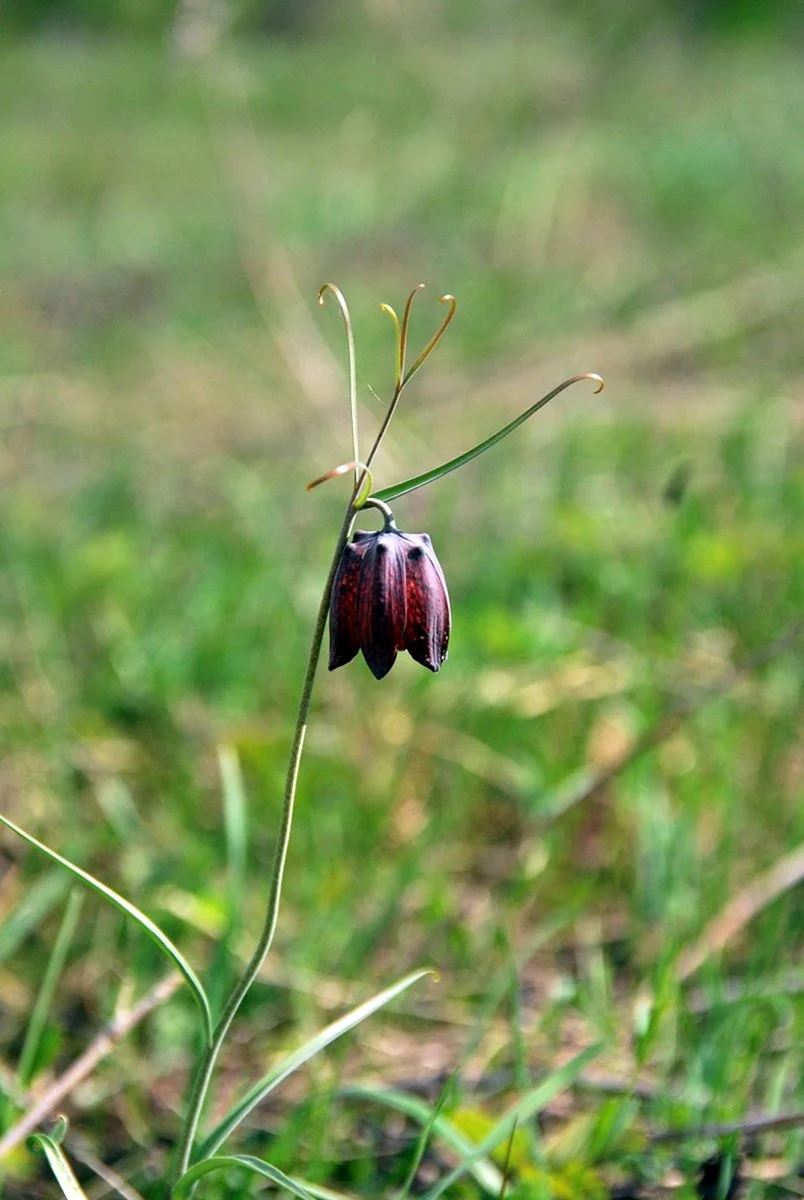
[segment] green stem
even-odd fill
[[[205,1100],[219,1053],[235,1015],[259,973],[272,944],[277,922],[283,878],[291,831],[296,789],[306,733],[316,673],[324,635],[335,574],[353,522],[355,490],[350,499],[338,538],[320,604],[309,653],[294,730],[286,778],[279,833],[274,858],[266,915],[261,935],[247,966],[231,993],[215,1029],[211,1043],[205,1050],[196,1070],[177,1153],[177,1162],[174,1184],[189,1168],[194,1143]]]
[[[361,482],[370,468],[394,416],[404,387],[404,382],[400,382],[395,388],[392,398],[374,442],[364,464],[364,471],[361,477]]]

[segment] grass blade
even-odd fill
[[[212,1021],[209,1003],[202,985],[193,970],[170,939],[165,935],[153,921],[127,900],[103,883],[44,844],[0,814],[0,823],[78,878],[139,924],[178,969],[187,983],[202,1014],[205,1036],[209,1044],[212,1038]]]
[[[434,973],[426,968],[411,974],[351,1010],[316,1034],[295,1051],[273,1067],[231,1110],[207,1137],[197,1153],[199,1158],[214,1154],[239,1123],[272,1091],[288,1077],[326,1047],[391,1001],[425,976]]]
[[[83,896],[76,888],[70,892],[59,930],[49,958],[42,983],[39,989],[27,1029],[18,1067],[18,1081],[24,1090],[31,1082],[38,1052],[56,988],[62,973],[71,942],[79,919]]]
[[[598,1055],[601,1048],[599,1044],[585,1050],[549,1076],[508,1109],[485,1138],[476,1146],[472,1148],[472,1154],[450,1172],[423,1196],[423,1200],[436,1200],[466,1172],[476,1160],[491,1153],[510,1136],[512,1130],[519,1124],[530,1120],[557,1094],[572,1084],[588,1063]],[[496,1195],[501,1189],[498,1184]]]
[[[63,1196],[70,1200],[87,1200],[86,1193],[82,1190],[60,1145],[50,1137],[44,1134],[39,1133],[33,1135],[29,1140],[30,1144],[43,1152],[60,1187]]]
[[[465,465],[497,444],[521,425],[560,393],[577,382],[587,379],[598,381],[598,391],[602,390],[603,380],[593,372],[574,376],[566,380],[536,402],[513,420],[486,439],[460,455],[429,471],[374,493],[374,498],[387,503],[405,494],[436,481]]]
[[[17,948],[64,897],[70,887],[69,880],[59,871],[50,871],[37,880],[27,889],[18,906],[4,921],[0,930],[0,963],[4,962],[15,952]]]
[[[427,1123],[423,1126],[406,1179],[398,1196],[398,1200],[407,1200],[419,1169],[436,1121],[441,1115],[443,1109],[454,1092],[458,1071],[454,1071],[447,1080],[431,1110]]]
[[[496,1166],[487,1159],[485,1152],[479,1153],[478,1147],[446,1118],[433,1112],[432,1106],[407,1093],[389,1089],[383,1090],[362,1086],[349,1086],[339,1090],[338,1096],[349,1099],[362,1099],[386,1106],[411,1118],[426,1128],[430,1128],[433,1136],[437,1137],[463,1160],[457,1174],[469,1173],[487,1194],[498,1197],[502,1186],[503,1178]]]
[[[256,1157],[243,1155],[225,1155],[207,1159],[190,1168],[175,1184],[172,1193],[172,1200],[176,1200],[189,1195],[195,1184],[204,1176],[213,1172],[234,1168],[242,1168],[269,1180],[301,1200],[315,1200],[311,1192],[297,1180],[292,1179],[276,1168]]]

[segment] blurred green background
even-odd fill
[[[392,327],[378,309],[427,282],[413,315],[413,344],[430,336],[442,291],[458,296],[457,319],[405,400],[376,468],[379,487],[451,457],[576,371],[599,370],[607,391],[576,387],[484,459],[394,506],[400,527],[430,532],[452,590],[453,636],[444,672],[433,678],[404,657],[381,685],[360,661],[319,681],[276,946],[224,1062],[219,1103],[338,1011],[421,964],[441,975],[365,1026],[257,1114],[237,1146],[359,1197],[393,1196],[410,1169],[416,1129],[336,1094],[341,1079],[411,1089],[433,1100],[456,1066],[455,1121],[477,1133],[510,1095],[600,1037],[606,1046],[585,1085],[552,1109],[517,1158],[508,1200],[602,1195],[631,1178],[694,1195],[697,1167],[720,1144],[708,1138],[657,1143],[656,1131],[802,1108],[804,676],[798,627],[804,604],[804,396],[804,82],[801,3],[604,3],[258,0],[25,0],[0,17],[0,282],[2,811],[145,908],[208,975],[218,999],[259,928],[299,679],[346,485],[305,493],[305,482],[351,456],[342,336],[335,308],[317,309],[317,287],[332,279],[347,293],[356,332],[364,441],[381,420],[393,375]],[[75,1156],[97,1153],[154,1198],[161,1153],[175,1135],[193,1041],[191,1002],[181,994],[121,1047],[70,1102]],[[99,900],[87,896],[33,1075],[40,1090],[80,1052],[118,1005],[141,993],[163,970],[156,951]],[[8,835],[0,856],[0,1060],[8,1093],[70,882]],[[800,1194],[801,1137],[796,1129],[754,1140],[741,1167],[748,1196]],[[243,876],[225,836],[218,747],[237,750],[248,798],[248,870]],[[6,1163],[5,1197],[54,1195],[41,1167],[21,1149]],[[427,1153],[418,1180],[432,1180],[450,1156]],[[213,1198],[247,1194],[238,1180],[207,1184]],[[449,1195],[481,1195],[467,1182]]]

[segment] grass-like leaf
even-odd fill
[[[503,1177],[494,1164],[482,1153],[478,1153],[478,1147],[444,1116],[434,1112],[433,1106],[407,1093],[391,1089],[379,1089],[363,1086],[349,1086],[339,1090],[339,1097],[366,1100],[401,1112],[426,1128],[461,1158],[462,1164],[458,1174],[469,1173],[487,1194],[498,1197],[503,1183]]]
[[[399,1193],[398,1200],[407,1200],[416,1178],[436,1121],[441,1115],[443,1109],[454,1092],[457,1078],[457,1070],[450,1075],[431,1109],[430,1117],[422,1129],[407,1176]]]
[[[574,384],[583,380],[592,380],[598,383],[598,391],[602,390],[603,380],[596,373],[587,373],[570,377],[536,402],[513,420],[486,439],[460,455],[429,471],[373,493],[375,498],[387,503],[412,491],[427,485],[460,468],[491,448],[515,430],[559,394]]]
[[[244,1155],[225,1155],[206,1159],[190,1168],[175,1184],[172,1193],[172,1200],[181,1200],[181,1197],[189,1196],[194,1185],[204,1176],[213,1172],[234,1168],[241,1168],[269,1180],[301,1200],[315,1200],[313,1194],[298,1181],[293,1179],[271,1165],[256,1157]]]
[[[39,1049],[55,992],[62,974],[69,949],[79,918],[84,895],[75,887],[69,894],[59,930],[51,951],[43,979],[37,995],[28,1025],[22,1050],[20,1056],[17,1074],[21,1087],[27,1088],[32,1080]]]
[[[181,973],[188,985],[202,1015],[205,1037],[209,1043],[212,1038],[212,1020],[208,999],[198,977],[173,943],[154,922],[131,903],[99,880],[68,860],[0,814],[0,823],[61,866],[67,869],[75,876],[136,922],[155,942]]]
[[[46,1157],[54,1176],[58,1183],[62,1194],[68,1200],[87,1200],[86,1193],[82,1190],[60,1145],[49,1136],[38,1132],[30,1137],[29,1143],[32,1147],[41,1150]]]
[[[425,968],[411,974],[360,1004],[320,1031],[276,1065],[238,1102],[208,1136],[198,1151],[198,1157],[202,1158],[214,1154],[240,1122],[269,1094],[291,1074],[297,1070],[330,1044],[370,1016],[428,974],[434,973]]]
[[[323,305],[326,293],[331,293],[335,298],[339,306],[346,334],[349,372],[349,400],[353,450],[354,461],[359,461],[359,437],[357,399],[356,359],[353,329],[347,304],[342,292],[335,284],[325,283],[320,290],[318,298],[319,304]],[[355,468],[355,483],[359,478],[357,468]]]
[[[436,1200],[472,1167],[473,1163],[493,1152],[509,1137],[515,1126],[531,1120],[553,1097],[571,1085],[582,1071],[599,1053],[602,1046],[598,1044],[582,1052],[565,1065],[559,1068],[509,1108],[483,1140],[472,1149],[472,1153],[446,1175],[432,1188],[425,1193],[423,1200]],[[498,1185],[496,1196],[501,1191]]]

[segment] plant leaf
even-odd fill
[[[315,1200],[311,1192],[299,1182],[289,1177],[273,1166],[256,1157],[243,1155],[225,1155],[206,1159],[192,1167],[182,1176],[174,1186],[172,1193],[172,1200],[180,1200],[181,1197],[189,1195],[194,1184],[205,1175],[216,1171],[239,1167],[270,1180],[301,1200]]]
[[[199,1158],[214,1154],[235,1128],[263,1099],[289,1076],[322,1050],[427,975],[435,973],[427,969],[422,969],[411,974],[352,1009],[320,1031],[276,1065],[246,1093],[207,1137],[198,1151]]]
[[[106,885],[44,844],[0,814],[0,823],[71,873],[101,895],[122,912],[136,921],[155,942],[181,973],[188,985],[201,1012],[207,1041],[212,1042],[212,1021],[209,1003],[202,985],[192,968],[173,943],[154,922],[131,903]]]
[[[359,459],[359,436],[357,402],[356,359],[353,329],[347,303],[340,289],[334,283],[325,283],[319,291],[318,300],[319,304],[323,306],[326,294],[331,293],[338,304],[346,333],[349,375],[349,400],[353,450],[353,457],[356,463]],[[355,469],[355,484],[358,480],[357,467]]]
[[[29,1143],[33,1148],[41,1150],[45,1155],[52,1171],[60,1187],[63,1196],[70,1200],[87,1200],[86,1193],[82,1190],[60,1145],[46,1134],[38,1133],[30,1136]]]
[[[564,381],[513,420],[486,439],[460,455],[423,474],[408,479],[374,493],[374,498],[387,503],[405,494],[434,482],[465,465],[501,441],[559,394],[577,382],[588,379],[598,382],[598,392],[603,388],[603,380],[595,373],[587,373],[574,376]]]
[[[353,506],[356,510],[362,508],[371,494],[374,485],[374,481],[372,473],[369,468],[364,468],[362,478],[357,493],[353,502]]]
[[[430,1111],[430,1115],[420,1134],[407,1176],[399,1193],[398,1200],[407,1200],[419,1170],[426,1149],[432,1135],[435,1122],[440,1116],[445,1106],[454,1092],[458,1073],[456,1068],[450,1075]]]
[[[577,1077],[590,1061],[599,1054],[602,1047],[598,1044],[589,1048],[555,1071],[511,1106],[496,1123],[490,1132],[477,1146],[473,1147],[471,1155],[446,1175],[432,1188],[425,1193],[423,1200],[436,1200],[464,1174],[476,1160],[491,1153],[509,1137],[514,1127],[531,1119],[557,1094],[572,1084]]]
[[[52,1001],[62,973],[77,924],[84,896],[77,888],[73,888],[68,896],[61,924],[48,960],[43,979],[38,991],[26,1032],[17,1070],[17,1077],[22,1089],[27,1088],[31,1083],[39,1049],[48,1018]]]
[[[408,1116],[424,1127],[429,1126],[435,1136],[461,1157],[462,1161],[458,1175],[468,1171],[487,1194],[498,1197],[503,1183],[503,1178],[497,1167],[488,1160],[484,1153],[478,1153],[478,1147],[446,1118],[433,1112],[432,1106],[407,1093],[391,1089],[374,1089],[370,1087],[354,1085],[339,1089],[338,1096],[349,1099],[362,1099],[383,1105]]]

